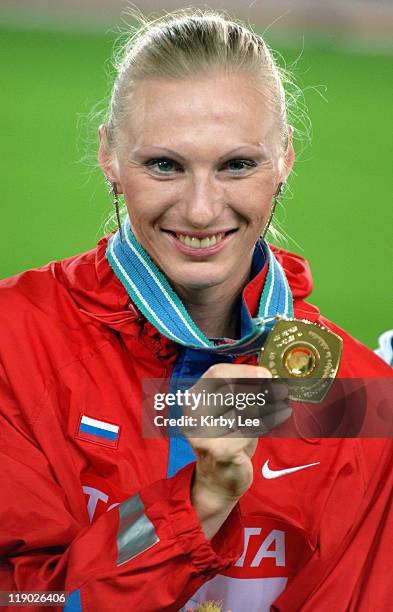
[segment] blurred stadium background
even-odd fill
[[[306,256],[311,263],[316,287],[310,300],[321,308],[322,312],[373,349],[382,330],[392,327],[392,191],[393,5],[391,0],[231,0],[202,3],[138,0],[135,5],[146,14],[192,5],[226,9],[232,14],[254,24],[292,70],[304,93],[313,130],[312,142],[303,148],[298,144],[298,162],[279,218],[290,238],[283,246]],[[0,278],[92,248],[103,233],[103,222],[112,208],[101,176],[95,165],[95,122],[89,128],[88,113],[94,108],[102,108],[109,91],[108,63],[127,2],[119,0],[0,0],[2,79],[0,106],[2,145],[2,247],[0,265]]]

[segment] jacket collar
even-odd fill
[[[106,249],[109,236],[105,236],[98,243],[96,248],[85,253],[60,262],[62,278],[72,298],[76,303],[80,311],[104,325],[122,334],[140,335],[142,327],[144,333],[151,337],[160,337],[162,342],[174,344],[169,340],[165,339],[143,316],[131,301],[126,291],[111,269],[106,257]],[[273,246],[272,250],[283,267],[291,288],[294,299],[298,300],[308,296],[312,289],[312,280],[310,268],[306,260],[285,250]],[[266,275],[267,267],[266,262],[262,267],[254,271],[253,277],[243,290],[243,307],[249,316],[255,316]]]

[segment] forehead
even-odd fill
[[[222,75],[180,80],[150,79],[138,84],[132,95],[132,112],[122,127],[135,144],[142,146],[153,144],[159,144],[163,141],[169,144],[198,142],[231,144],[237,145],[239,141],[268,143],[275,131],[273,113],[266,108],[263,94],[248,75]]]

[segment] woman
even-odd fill
[[[291,128],[287,124],[284,92],[279,72],[264,42],[251,31],[219,15],[189,13],[154,23],[128,44],[115,82],[107,121],[100,128],[99,162],[117,200],[123,193],[129,217],[114,236],[102,239],[95,250],[2,282],[1,388],[3,501],[1,511],[2,591],[71,591],[66,609],[162,611],[196,608],[200,602],[215,598],[234,611],[281,610],[369,609],[370,596],[378,610],[391,601],[391,592],[379,573],[388,556],[386,542],[373,538],[387,524],[391,447],[385,440],[337,439],[264,439],[224,436],[215,439],[192,436],[150,439],[142,437],[142,383],[145,378],[195,379],[194,392],[227,378],[238,379],[251,390],[271,377],[269,369],[257,366],[257,354],[266,336],[261,334],[251,354],[246,350],[258,317],[294,317],[324,326],[342,337],[343,351],[338,377],[389,377],[390,369],[377,357],[320,315],[319,310],[303,301],[311,289],[310,271],[304,259],[258,241],[266,234],[276,203],[295,162]],[[266,404],[264,417],[268,430],[287,420],[290,413],[285,396]]]

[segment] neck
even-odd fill
[[[249,269],[236,287],[232,287],[230,291],[221,285],[213,287],[192,289],[176,286],[175,289],[177,293],[182,300],[190,316],[207,338],[219,338],[223,337],[236,339],[239,335],[238,330],[238,326],[240,311],[239,297],[249,277]]]

